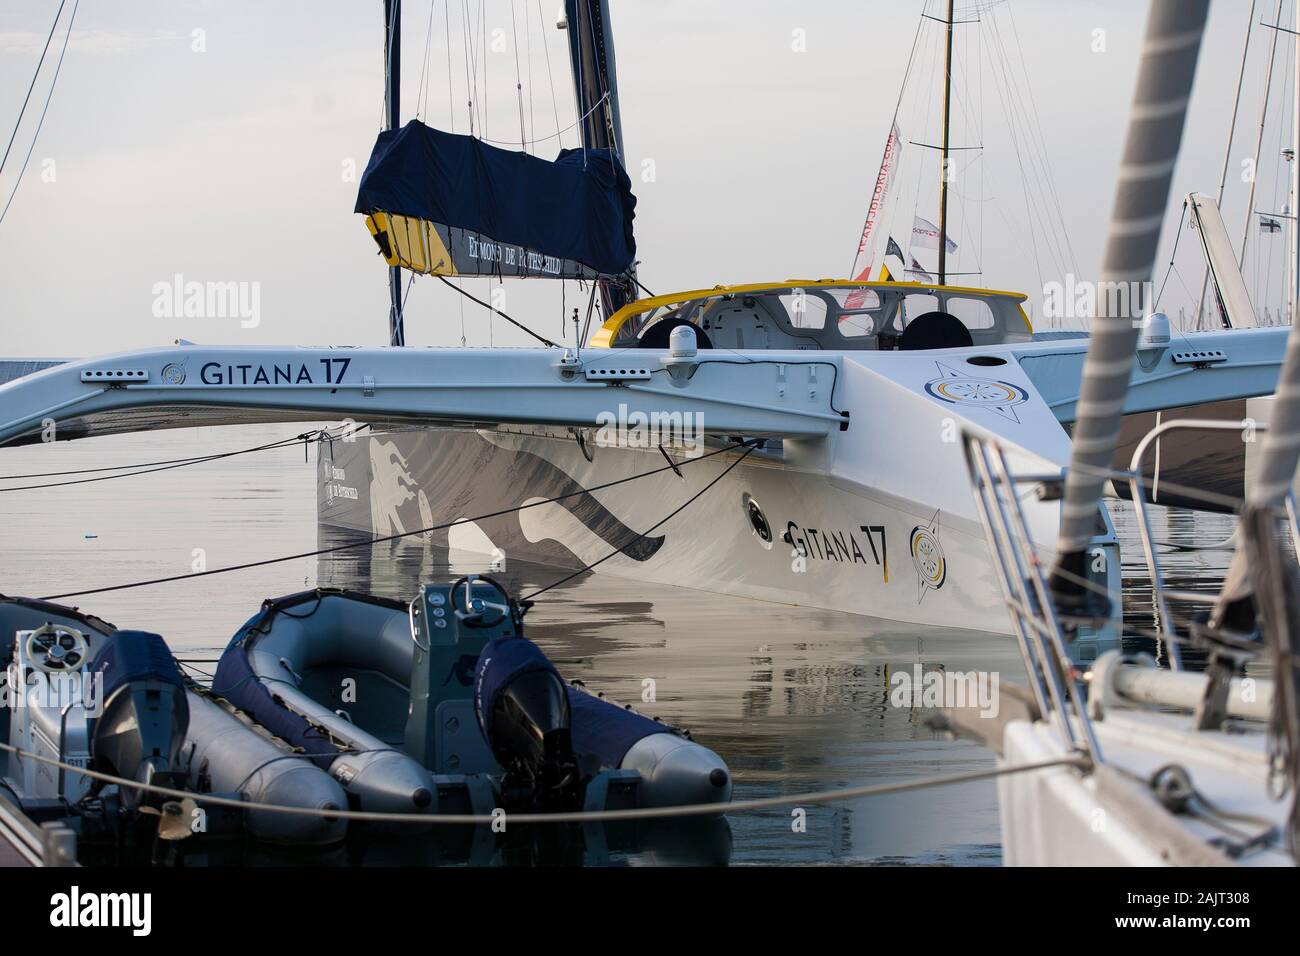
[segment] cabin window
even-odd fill
[[[913,320],[922,315],[936,311],[943,311],[936,296],[927,294],[911,294],[905,296],[902,301],[898,316],[896,316],[893,327],[896,331],[900,331]]]
[[[988,302],[984,300],[971,298],[947,298],[945,311],[957,318],[970,330],[983,330],[992,329],[996,323],[995,316]]]
[[[826,323],[827,305],[823,298],[810,290],[793,289],[779,297],[792,326],[798,329],[823,329]]]
[[[838,327],[841,335],[847,338],[863,337],[875,334],[875,326],[879,319],[879,309],[872,311],[846,312],[841,313],[838,320]]]

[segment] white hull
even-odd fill
[[[1002,776],[997,780],[1004,862],[1008,866],[1107,866],[1224,865],[1229,860],[1209,843],[1225,831],[1193,816],[1168,814],[1153,797],[1145,783],[1156,770],[1174,763],[1187,769],[1197,789],[1217,807],[1285,828],[1284,817],[1289,802],[1270,799],[1265,735],[1196,733],[1181,715],[1131,711],[1110,714],[1093,724],[1106,764],[1086,776],[1066,767]],[[1001,766],[1016,766],[1065,757],[1057,731],[1040,721],[1009,723],[1002,739]],[[1292,866],[1295,860],[1276,846],[1239,858],[1241,865]],[[1258,830],[1258,823],[1235,820],[1231,823],[1237,833]]]
[[[432,428],[376,434],[321,447],[320,522],[378,536],[403,533],[544,500],[660,468],[660,473],[606,489],[433,533],[434,540],[455,548],[578,568],[625,549],[599,566],[600,572],[662,584],[696,588],[786,604],[826,608],[917,624],[1003,632],[1008,623],[981,529],[971,521],[908,498],[879,491],[843,488],[827,476],[793,470],[776,458],[756,451],[684,510],[645,538],[638,538],[714,479],[737,457],[732,451],[699,461],[676,455],[682,475],[673,474],[658,449],[591,448],[591,462],[573,436],[560,429],[476,431]],[[770,527],[772,541],[764,541],[750,523],[748,501],[758,504]]]

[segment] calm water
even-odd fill
[[[925,726],[926,712],[889,706],[889,673],[913,667],[997,671],[1004,680],[1023,681],[1023,668],[1012,639],[955,630],[928,630],[826,611],[788,607],[594,574],[549,592],[528,616],[529,632],[567,676],[686,728],[730,763],[740,799],[989,768],[993,757],[972,743],[945,739]],[[314,458],[297,446],[154,474],[41,490],[0,492],[0,593],[46,596],[316,549]],[[794,832],[790,810],[731,815],[731,863],[835,864],[879,863],[997,865],[1000,855],[995,785],[983,782],[807,809],[806,832]],[[484,569],[478,556],[454,553],[439,560],[420,541],[410,540],[220,575],[66,600],[122,626],[161,632],[181,658],[212,659],[265,598],[321,585],[346,586],[409,599],[419,582]],[[299,434],[303,425],[179,430],[0,451],[0,476],[126,464],[240,449]],[[560,578],[563,573],[525,565],[508,569],[508,583],[525,591]],[[1184,564],[1194,574],[1224,560],[1223,554],[1197,554]],[[640,704],[644,679],[655,681],[656,703]],[[648,851],[625,859],[635,864],[667,858]],[[0,480],[0,487],[67,479]],[[1158,538],[1189,532],[1172,526]]]

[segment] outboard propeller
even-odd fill
[[[179,755],[189,724],[188,702],[183,679],[167,645],[159,635],[145,632],[118,631],[105,643],[91,666],[92,679],[102,676],[102,712],[95,721],[91,737],[93,768],[141,783],[175,787],[186,777],[179,769]],[[139,789],[122,786],[121,803],[132,812],[143,804],[157,808],[163,800]]]
[[[581,780],[572,744],[570,708],[566,688],[558,673],[535,644],[522,637],[499,638],[486,645],[479,659],[475,703],[481,726],[496,758],[507,772],[503,788],[514,809],[533,809],[545,812],[577,808],[581,795]]]

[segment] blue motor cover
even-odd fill
[[[109,636],[91,664],[89,676],[102,678],[102,711],[94,720],[91,751],[95,768],[139,783],[175,786],[180,780],[179,754],[189,728],[189,709],[185,682],[171,652],[160,635],[138,631],[117,631]],[[122,800],[130,810],[145,802],[157,806],[162,799],[149,791],[123,785]]]
[[[630,748],[638,741],[650,734],[672,732],[669,727],[566,684],[571,716],[572,748],[584,765],[617,769]],[[485,738],[492,740],[492,723],[497,696],[518,677],[531,671],[542,670],[559,676],[553,665],[537,645],[524,638],[510,637],[495,640],[486,645],[478,661],[475,678],[475,707]]]
[[[139,680],[152,680],[184,688],[184,680],[172,654],[162,637],[154,633],[139,631],[119,630],[109,637],[94,658],[90,670],[91,675],[103,674],[103,700],[110,699],[117,688],[129,682]]]
[[[492,737],[494,713],[498,696],[514,681],[523,675],[535,671],[549,672],[563,685],[562,678],[538,646],[526,638],[510,636],[494,639],[484,646],[476,666],[474,685],[475,710],[485,737],[490,743]]]

